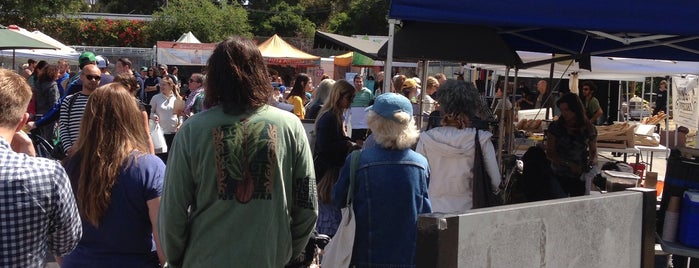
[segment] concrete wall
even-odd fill
[[[654,200],[648,201],[650,194],[636,191],[625,191],[606,194],[528,203],[476,210],[459,215],[432,214],[421,216],[418,222],[419,227],[417,267],[653,267],[653,257],[655,209]]]

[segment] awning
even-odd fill
[[[276,65],[307,66],[312,66],[319,65],[320,57],[312,55],[300,50],[289,44],[276,34],[257,46],[258,47],[267,64]]]
[[[358,38],[323,32],[321,31],[316,31],[314,41],[313,48],[323,48],[357,52],[373,59],[379,59],[377,54],[383,43],[378,43],[370,40],[366,40]]]
[[[405,22],[403,26],[394,36],[394,47],[393,56],[394,60],[410,61],[429,60],[460,61],[474,63],[497,64],[512,66],[520,65],[522,61],[517,54],[500,36],[492,27],[480,26],[419,22],[421,23]],[[378,56],[386,58],[388,42],[379,51]]]

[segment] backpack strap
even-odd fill
[[[354,188],[356,176],[356,172],[358,168],[360,157],[361,159],[361,154],[362,150],[355,150],[351,152],[350,173],[350,179],[347,197],[346,203],[347,205],[351,204],[351,202],[354,192]]]

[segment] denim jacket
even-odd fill
[[[421,155],[409,149],[401,150],[392,150],[375,146],[362,151],[356,174],[352,204],[355,215],[356,225],[355,239],[351,263],[353,267],[415,267],[415,258],[418,214],[431,212],[431,205],[428,198],[429,167],[426,159]],[[333,190],[333,204],[338,207],[345,207],[349,183],[351,155],[346,158],[345,164],[341,170],[340,176]]]

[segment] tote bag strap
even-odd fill
[[[347,206],[351,204],[351,200],[353,196],[354,191],[354,187],[356,176],[356,172],[358,167],[361,154],[362,150],[355,150],[351,152],[350,172],[350,176],[349,187],[346,202]]]

